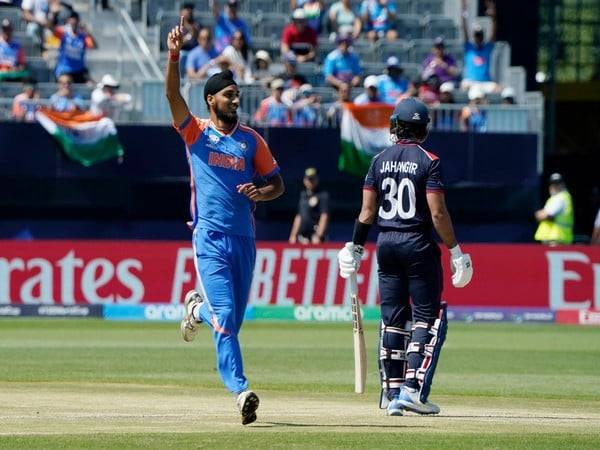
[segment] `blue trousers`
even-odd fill
[[[252,280],[256,254],[254,237],[232,235],[196,227],[193,236],[196,268],[203,296],[205,300],[199,312],[201,320],[212,329],[214,342],[216,350],[217,366],[221,378],[226,388],[234,394],[248,389],[248,382],[244,374],[242,356],[238,336],[243,321]]]

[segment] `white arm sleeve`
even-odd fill
[[[544,211],[551,217],[555,217],[563,211],[566,206],[564,200],[561,196],[554,195],[550,200],[547,206],[544,207]]]
[[[600,209],[599,209],[595,219],[594,226],[594,228],[600,228]]]

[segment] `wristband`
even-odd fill
[[[179,52],[175,53],[171,52],[169,52],[169,61],[174,63],[179,62],[180,54]]]
[[[456,246],[450,249],[449,250],[452,258],[455,259],[460,257],[461,255],[462,257],[462,252],[460,246],[457,244]]]
[[[372,224],[366,224],[361,222],[357,219],[355,223],[352,240],[353,244],[358,245],[364,246],[367,239],[368,234]]]

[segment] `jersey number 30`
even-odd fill
[[[416,208],[416,198],[415,187],[412,181],[408,178],[403,178],[398,186],[395,178],[387,177],[382,180],[381,189],[384,194],[384,198],[378,212],[379,216],[385,220],[393,220],[397,214],[402,219],[410,219],[415,216]],[[404,209],[404,190],[408,191],[407,200],[408,198],[408,209]]]

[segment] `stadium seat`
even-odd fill
[[[147,0],[147,23],[152,26],[159,23],[161,13],[172,13],[179,17],[179,13],[174,2],[170,0]]]
[[[396,22],[396,28],[398,32],[398,37],[409,40],[412,39],[419,39],[423,36],[422,28],[420,22],[420,17],[415,15],[399,15]]]
[[[410,58],[410,46],[406,43],[383,41],[381,41],[379,45],[379,60],[384,63],[388,57],[393,56],[398,57],[401,63],[406,62],[414,62]]]
[[[279,41],[281,38],[283,28],[288,21],[289,15],[281,13],[266,13],[255,16],[254,23],[248,21],[248,25],[252,25],[252,36],[264,37]]]
[[[17,95],[22,92],[22,86],[23,86],[21,82],[8,82],[4,81],[0,83],[0,98],[4,98],[11,99]]]
[[[179,13],[171,11],[160,11],[157,18],[157,22],[159,30],[159,35],[160,51],[167,51],[166,42],[167,36],[169,32],[177,22],[179,19]]]
[[[457,27],[453,20],[449,17],[436,15],[426,15],[424,21],[424,32],[423,37],[433,39],[439,36],[442,36],[446,39],[456,39],[458,34]]]
[[[443,14],[443,0],[413,0],[411,3],[410,13],[420,15],[429,14]]]
[[[48,66],[47,61],[41,57],[27,57],[26,60],[26,64],[28,69],[30,73],[30,77],[34,79],[38,82],[48,82],[53,80],[54,78],[52,70]]]
[[[22,19],[22,14],[20,8],[8,7],[0,8],[0,22],[4,19],[9,19],[13,27],[13,31],[26,31],[26,23]]]

